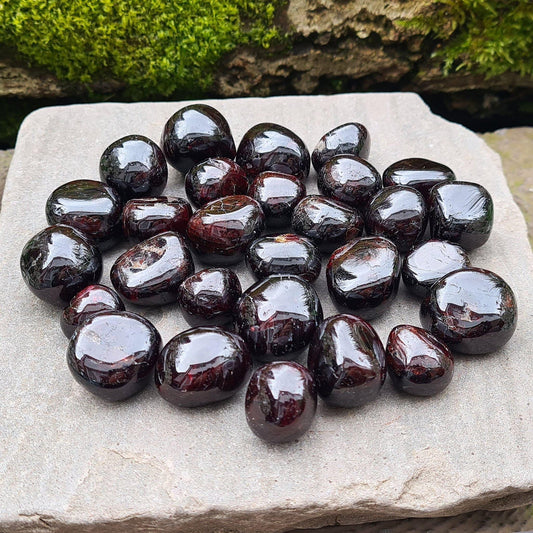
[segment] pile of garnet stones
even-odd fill
[[[369,163],[370,136],[364,125],[348,122],[323,135],[311,156],[301,139],[287,128],[271,123],[256,124],[244,135],[237,149],[227,122],[217,109],[197,103],[180,109],[165,124],[160,147],[146,136],[128,135],[106,147],[100,159],[100,181],[75,180],[53,190],[45,206],[49,226],[30,239],[22,251],[20,264],[24,281],[37,297],[63,309],[60,326],[69,340],[66,362],[75,379],[90,392],[111,401],[128,399],[153,380],[162,398],[179,407],[193,407],[225,400],[246,384],[245,413],[253,433],[272,443],[298,439],[312,424],[319,395],[328,405],[354,409],[377,398],[388,372],[395,387],[406,393],[427,397],[443,390],[453,377],[453,353],[483,354],[497,350],[509,340],[516,328],[517,306],[512,290],[500,276],[487,270],[471,267],[467,252],[486,243],[493,224],[493,201],[483,185],[457,181],[450,167],[424,159],[404,159],[389,166],[382,175]],[[420,313],[422,328],[401,323],[390,332],[385,348],[369,321],[387,311],[397,294],[401,276],[406,287],[422,300]],[[162,348],[160,334],[151,322],[139,314],[125,310],[124,302],[144,307],[178,303],[191,328],[179,333]],[[134,244],[115,261],[109,273],[114,289],[97,284],[102,272],[101,252],[113,247],[123,237]],[[321,303],[312,283],[321,275],[323,253],[329,256],[325,273],[330,296],[341,313],[324,319]],[[167,162],[183,175],[187,199],[162,196],[167,182]],[[244,260],[258,281],[244,290],[230,266]],[[319,195],[305,195],[311,161],[318,174]],[[307,366],[292,361],[308,348]],[[195,271],[193,255],[208,267]],[[252,375],[253,362],[261,363]]]

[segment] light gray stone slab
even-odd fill
[[[196,410],[177,410],[159,398],[153,386],[128,402],[111,406],[86,393],[71,377],[65,362],[66,341],[58,325],[58,310],[38,300],[26,288],[19,274],[18,261],[23,244],[46,224],[43,205],[51,191],[63,182],[80,178],[98,179],[98,160],[105,147],[119,136],[137,132],[158,140],[166,119],[184,103],[99,104],[41,109],[29,116],[22,125],[5,189],[0,218],[0,480],[0,531],[86,531],[267,532],[415,516],[443,516],[478,509],[508,508],[533,501],[533,368],[531,323],[533,318],[532,258],[523,217],[512,200],[501,169],[500,158],[470,131],[433,115],[416,95],[401,93],[209,101],[227,117],[237,141],[256,122],[274,121],[295,130],[311,149],[323,133],[341,123],[355,120],[366,124],[372,135],[371,161],[381,172],[395,160],[412,156],[431,158],[453,167],[459,179],[479,181],[491,192],[495,202],[495,229],[486,246],[472,253],[473,264],[494,270],[508,281],[517,294],[520,318],[515,336],[502,351],[483,357],[457,357],[455,378],[444,393],[428,400],[399,396],[387,381],[379,400],[356,411],[339,411],[320,406],[314,426],[299,442],[278,447],[263,443],[248,430],[243,411],[244,391],[226,403]],[[393,326],[400,323],[418,324],[418,302],[402,292],[388,314],[373,323],[384,341]],[[177,307],[142,312],[158,326],[165,341],[185,328]],[[327,316],[334,313],[322,274],[316,285]],[[167,193],[183,194],[182,177],[172,170]],[[252,277],[240,266],[238,270],[244,286],[251,284]],[[109,283],[108,270],[117,252],[107,255],[104,282]],[[308,192],[316,192],[314,173],[308,181]]]

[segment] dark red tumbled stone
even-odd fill
[[[161,143],[164,154],[170,165],[183,174],[187,173],[192,167],[210,158],[225,157],[233,159],[236,153],[235,145],[228,122],[218,110],[206,104],[192,104],[178,110],[166,123],[162,134]]]
[[[88,318],[93,315],[102,311],[125,310],[124,304],[114,290],[99,284],[86,287],[79,292],[73,297],[68,306],[64,309],[60,319],[60,325],[63,332],[67,338],[71,337],[77,327]]]
[[[245,172],[238,164],[231,160],[226,158],[212,158],[198,164],[190,169],[185,176],[185,188],[188,198],[195,207],[201,207],[213,200],[226,196],[247,194],[249,183]]]
[[[191,326],[210,325],[216,325],[221,326],[233,321],[238,300],[242,293],[240,281],[234,272],[226,268],[210,268],[196,272],[184,280],[178,290],[178,299],[183,316]]]
[[[341,311],[350,311],[367,320],[377,317],[386,311],[397,296],[400,278],[401,261],[399,253],[395,245],[390,241],[382,237],[365,237],[356,239],[335,251],[331,256],[327,266],[326,273],[328,288],[333,301]]]
[[[382,186],[382,181],[379,172],[367,161],[358,157],[349,155],[339,155],[331,158],[322,166],[318,174],[317,182],[319,190],[323,195],[364,211],[371,198]]]
[[[369,133],[367,129],[363,124],[357,123],[346,123],[335,128],[325,134],[319,141],[312,154],[312,162],[315,169],[318,173],[325,163],[334,156],[339,155],[350,155],[357,156],[364,159],[368,158],[371,142]]]
[[[261,234],[265,225],[265,217],[259,204],[252,198],[242,195],[236,195],[218,199],[211,202],[199,210],[191,217],[187,229],[187,234],[194,248],[204,263],[221,265],[237,263],[243,259],[245,251],[250,243]]]
[[[196,407],[220,401],[229,398],[239,390],[251,374],[252,361],[245,343],[239,336],[217,327],[198,327],[182,332],[171,339],[163,349],[156,363],[155,382],[160,395],[169,402],[180,407]]]
[[[102,272],[102,260],[100,251],[89,243],[83,235],[69,226],[57,225],[44,229],[29,240],[24,247],[21,254],[20,265],[22,276],[26,284],[33,293],[41,299],[51,304],[62,308],[69,304],[70,300],[82,289],[87,286],[98,282]]]
[[[375,399],[378,395],[386,378],[385,359],[385,351],[379,337],[372,326],[359,317],[346,314],[340,314],[325,319],[317,330],[310,344],[308,359],[308,367],[314,377],[318,393],[328,405],[348,408],[361,406]]]
[[[318,195],[310,195],[305,198],[295,207],[292,218],[291,227],[295,233],[305,236],[315,243],[322,252],[329,253],[351,240],[360,236],[364,230],[364,219],[357,210],[334,200]]]
[[[310,284],[298,276],[290,275],[272,275],[256,283],[244,292],[238,304],[236,320],[236,330],[246,342],[254,359],[261,361],[270,361],[278,359],[291,359],[296,357],[308,344],[323,316],[321,303],[316,292]]]
[[[126,203],[123,210],[122,225],[124,235],[129,239],[141,241],[161,233],[169,231],[178,232],[184,236],[189,219],[192,215],[192,209],[189,203],[182,198],[162,196],[164,197],[143,198],[131,199]]]
[[[380,190],[373,198],[367,208],[365,220],[368,235],[376,235],[385,237],[393,242],[401,253],[407,252],[418,241],[423,237],[427,223],[427,210],[425,202],[422,196],[417,190],[410,187],[394,186]]]
[[[454,172],[448,167],[442,164],[423,158],[408,158],[396,162],[389,166],[383,173],[383,185],[386,187],[400,185],[412,187],[418,190],[423,196],[426,202],[429,203],[431,188],[440,183],[455,181],[456,178]]]
[[[277,172],[266,171],[262,173],[255,178],[250,187],[248,194],[259,202],[265,215],[267,226],[277,228],[288,226],[290,224],[293,211],[295,207],[306,195],[306,188],[304,183],[297,177]]]
[[[183,280],[194,272],[194,263],[190,252],[179,234],[171,232],[166,232],[150,238],[134,246],[118,257],[111,269],[110,277],[113,285],[120,295],[130,302],[139,305],[162,305],[176,301],[179,286]]]
[[[106,148],[100,159],[100,177],[102,181],[113,187],[124,200],[141,197],[157,196],[162,193],[167,183],[168,175],[168,169],[164,155],[158,145],[150,139],[141,135],[129,135],[114,142]]]
[[[449,273],[431,287],[429,294],[422,303],[420,313],[421,322],[423,327],[447,345],[453,351],[470,354],[484,354],[498,350],[510,340],[516,328],[518,313],[516,300],[513,291],[501,277],[490,271],[478,268],[468,268]]]
[[[245,403],[246,418],[250,428],[256,436],[268,442],[277,443],[289,442],[299,438],[309,429],[315,416],[317,404],[317,395],[312,376],[306,368],[297,363],[284,361],[267,364],[257,369],[250,380],[246,394]]]
[[[134,313],[123,311],[105,311],[90,317],[76,330],[69,343],[67,354],[68,366],[75,379],[91,393],[109,401],[119,401],[124,400],[141,391],[151,379],[153,370],[161,345],[161,337],[152,323],[143,317]]]
[[[416,396],[433,396],[446,388],[452,379],[454,367],[453,357],[449,349],[435,337],[423,329],[409,325],[398,325],[389,334],[386,350],[386,362],[389,375],[395,387],[399,390]]]
[[[294,132],[283,126],[271,123],[260,123],[249,129],[244,135],[237,150],[236,161],[245,171],[248,176],[253,179],[263,171],[273,171],[293,175],[301,179],[307,178],[310,167],[310,155],[303,141]]]

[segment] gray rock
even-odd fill
[[[379,400],[357,411],[339,411],[320,406],[314,426],[298,443],[274,447],[261,442],[248,430],[243,411],[244,391],[226,403],[197,410],[179,410],[163,402],[153,387],[130,401],[111,406],[89,395],[70,377],[65,360],[66,341],[59,328],[57,310],[36,299],[25,287],[17,265],[24,242],[46,225],[44,206],[48,194],[61,183],[77,178],[98,179],[99,155],[110,142],[128,133],[140,133],[157,140],[166,120],[182,103],[104,104],[41,109],[28,117],[22,127],[6,185],[3,208],[0,215],[0,270],[3,284],[0,293],[0,531],[139,531],[154,528],[158,531],[199,532],[203,531],[274,532],[336,524],[352,524],[386,519],[451,515],[478,509],[506,509],[533,501],[533,414],[532,410],[533,370],[531,320],[533,315],[532,258],[524,221],[508,190],[498,156],[470,131],[432,115],[417,95],[400,93],[208,101],[227,117],[237,141],[254,122],[274,121],[293,129],[312,148],[323,133],[348,120],[365,123],[372,134],[371,162],[381,171],[394,161],[411,156],[428,157],[452,166],[459,179],[480,181],[494,197],[496,224],[488,244],[472,253],[473,264],[496,271],[515,289],[520,309],[519,324],[514,337],[502,351],[483,357],[457,357],[455,378],[443,394],[428,400],[399,396],[387,381]],[[402,291],[388,314],[373,323],[384,341],[393,326],[402,323],[418,324],[418,303]],[[186,327],[176,307],[142,311],[159,329],[165,341]],[[334,314],[323,276],[316,283],[327,315]],[[182,176],[171,170],[167,193],[183,194]],[[106,256],[104,282],[109,283],[108,270],[119,250]],[[253,279],[241,265],[237,269],[245,288]],[[308,181],[309,193],[317,191],[313,174]]]

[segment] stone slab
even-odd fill
[[[21,127],[5,190],[0,219],[0,310],[0,531],[84,531],[275,532],[337,524],[354,524],[385,519],[452,515],[477,509],[510,508],[533,501],[533,370],[531,321],[533,317],[532,254],[527,240],[525,223],[506,185],[499,157],[469,130],[434,116],[416,94],[395,93],[209,101],[229,119],[236,140],[255,122],[274,121],[292,128],[312,148],[323,132],[351,119],[366,123],[372,136],[371,162],[381,171],[398,159],[417,155],[450,164],[460,179],[480,181],[494,197],[496,217],[494,232],[486,246],[472,253],[473,264],[500,273],[516,291],[521,315],[516,333],[505,349],[484,357],[457,357],[455,378],[444,394],[428,400],[399,396],[387,381],[379,400],[357,411],[337,411],[320,405],[314,426],[299,442],[276,447],[259,441],[247,428],[243,412],[243,392],[224,404],[196,410],[179,410],[165,403],[151,387],[129,402],[111,406],[87,394],[72,380],[65,363],[66,340],[58,327],[58,311],[33,297],[23,284],[18,267],[19,254],[26,240],[45,226],[44,204],[51,191],[63,182],[79,178],[98,178],[99,155],[110,142],[127,133],[141,133],[157,140],[167,118],[184,103],[103,104],[41,109],[29,116]],[[394,324],[418,322],[418,303],[402,291],[388,314],[373,323],[384,341]],[[158,326],[165,341],[186,327],[177,309],[173,307],[142,312]],[[316,284],[327,316],[334,313],[322,275]],[[172,170],[167,193],[183,194],[182,177]],[[109,282],[108,270],[119,250],[106,256],[104,282]],[[251,284],[252,277],[241,267],[237,268],[244,286]],[[308,192],[316,192],[314,173],[308,181]]]

